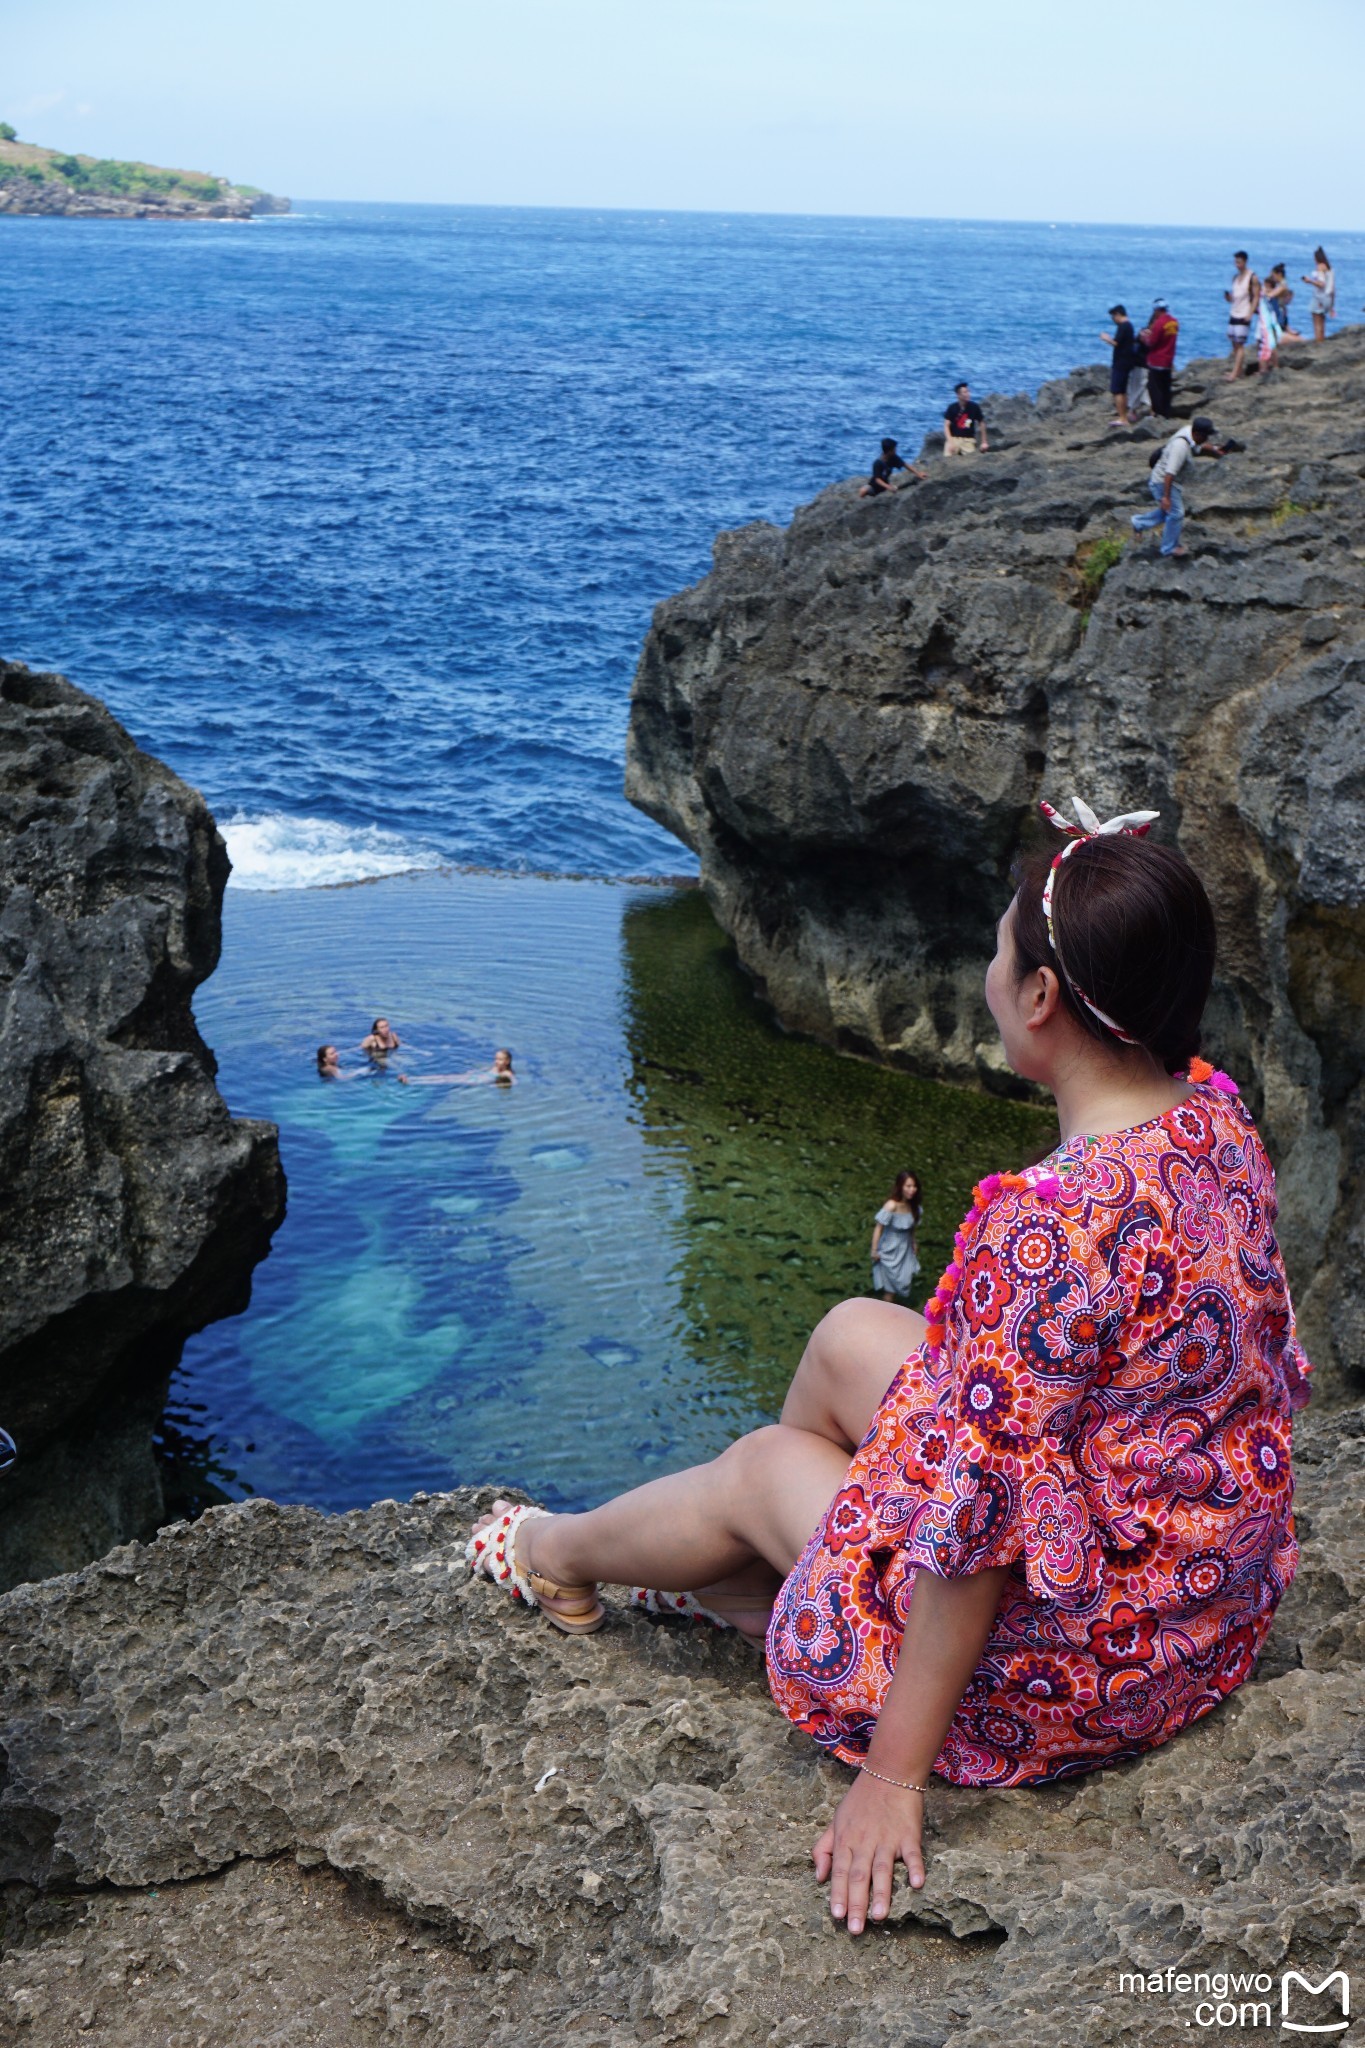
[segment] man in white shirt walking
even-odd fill
[[[1215,429],[1213,422],[1205,417],[1197,417],[1181,429],[1167,442],[1153,467],[1148,487],[1155,503],[1150,511],[1133,515],[1131,523],[1136,533],[1163,526],[1160,554],[1164,557],[1184,557],[1188,552],[1180,543],[1185,514],[1182,493],[1178,480],[1189,462],[1198,454],[1218,458],[1223,451],[1212,446]]]

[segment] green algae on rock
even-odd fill
[[[630,1002],[631,1083],[652,1148],[682,1172],[686,1188],[680,1280],[686,1309],[685,1342],[719,1377],[739,1381],[775,1413],[809,1331],[835,1300],[868,1291],[871,1217],[900,1167],[916,1170],[926,1197],[917,1305],[950,1256],[953,1232],[981,1175],[1033,1160],[1057,1141],[1054,1113],[899,1073],[861,1061],[833,1059],[821,1045],[782,1034],[736,970],[732,952],[699,892],[628,908],[622,929]]]

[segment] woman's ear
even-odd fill
[[[1052,969],[1043,964],[1030,976],[1027,1000],[1026,1028],[1035,1031],[1045,1026],[1057,1013],[1061,1000],[1059,979]]]

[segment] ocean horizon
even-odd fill
[[[592,205],[550,206],[529,202],[469,202],[449,200],[368,199],[312,196],[289,200],[294,215],[316,208],[325,210],[406,209],[479,214],[553,214],[647,219],[656,217],[703,220],[788,221],[938,227],[1028,228],[1106,230],[1147,234],[1182,233],[1279,237],[1310,235],[1315,242],[1335,236],[1342,241],[1365,230],[1294,226],[1288,228],[1212,221],[1181,224],[1168,222],[1064,219],[1051,220],[1044,216],[849,213],[834,211]]]

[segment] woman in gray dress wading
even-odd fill
[[[908,1297],[913,1280],[919,1270],[916,1231],[923,1210],[918,1176],[908,1170],[897,1173],[889,1199],[876,1214],[871,1243],[873,1291],[884,1298]]]

